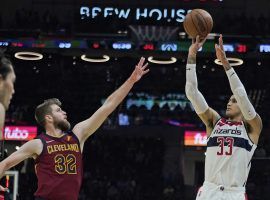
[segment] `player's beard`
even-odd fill
[[[66,120],[54,120],[54,124],[55,128],[57,128],[63,131],[66,131],[70,129],[70,123]]]

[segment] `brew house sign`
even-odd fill
[[[131,8],[111,7],[99,7],[97,6],[93,7],[81,6],[80,9],[80,16],[82,20],[93,20],[96,18],[105,18],[103,19],[116,18],[126,20],[128,19],[134,22],[149,19],[155,21],[163,21],[181,23],[184,21],[185,15],[191,10],[186,9],[164,8],[138,8],[140,7],[135,8]]]

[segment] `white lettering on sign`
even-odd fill
[[[177,51],[178,47],[177,49],[177,44],[171,43],[164,43],[166,44],[162,44],[161,47],[161,51]]]
[[[224,44],[223,47],[225,52],[234,52],[234,46],[230,44]]]
[[[150,18],[157,21],[163,20],[167,20],[169,22],[173,21],[173,20],[179,23],[183,22],[185,18],[185,15],[191,10],[179,9],[170,8],[172,9],[164,8],[165,9],[156,8],[128,8],[106,7],[103,8],[99,7],[89,7],[83,6],[81,7],[80,8],[80,13],[81,19],[88,19],[86,18],[93,19],[100,16],[101,16],[105,18],[112,17],[127,19],[130,17],[134,17],[134,20],[137,21],[144,19]]]
[[[207,142],[207,135],[202,135],[202,134],[198,132],[194,137],[194,144],[196,144],[205,145]]]
[[[132,44],[131,43],[117,42],[119,43],[115,42],[117,43],[113,43],[112,47],[114,47],[112,48],[117,50],[118,48],[119,50],[123,49],[127,49],[128,50],[132,48]]]
[[[8,139],[14,139],[23,140],[28,138],[29,134],[30,133],[26,130],[17,128],[13,129],[11,129],[8,127],[7,126],[4,130],[5,138]]]
[[[9,42],[0,42],[0,46],[8,46],[9,44]]]
[[[270,52],[270,45],[260,45],[260,52]]]
[[[60,47],[58,48],[71,48],[71,43],[65,42],[60,42],[58,46]]]

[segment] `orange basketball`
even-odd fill
[[[213,20],[210,14],[206,11],[202,9],[195,9],[193,10],[187,14],[183,23],[184,29],[187,34],[191,37],[194,38],[198,35],[202,38],[205,38],[211,31],[213,27]]]

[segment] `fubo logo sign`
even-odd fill
[[[4,131],[4,139],[7,140],[17,140],[26,141],[34,139],[37,135],[37,127],[35,126],[5,126]]]

